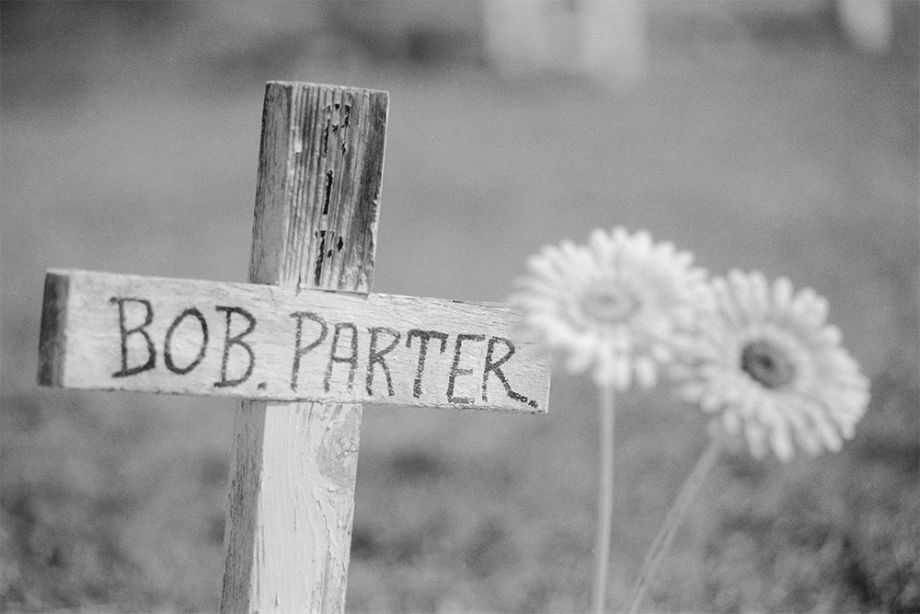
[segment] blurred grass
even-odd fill
[[[43,4],[44,10],[2,3],[0,258],[2,322],[0,388],[0,607],[7,610],[212,611],[218,604],[231,425],[226,401],[38,389],[34,383],[43,270],[60,267],[243,281],[247,267],[262,91],[268,79],[296,79],[388,89],[391,102],[375,290],[477,300],[502,300],[530,252],[563,238],[582,240],[595,226],[644,228],[693,252],[714,273],[736,266],[789,277],[829,297],[833,321],[873,382],[873,404],[843,453],[782,464],[727,456],[712,477],[647,599],[649,611],[920,611],[918,497],[918,88],[916,53],[868,59],[844,48],[818,17],[799,29],[747,28],[752,38],[702,39],[687,24],[653,21],[651,71],[633,91],[607,92],[581,79],[559,76],[501,79],[474,65],[374,60],[328,36],[316,5],[272,4],[262,14],[235,3]],[[363,428],[348,601],[349,611],[572,611],[586,608],[593,524],[596,441],[595,400],[586,382],[556,373],[549,416],[539,418],[411,409],[367,408]],[[661,394],[620,398],[611,606],[622,607],[648,544],[706,437],[703,416]]]

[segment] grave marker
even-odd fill
[[[169,279],[77,271],[47,272],[40,341],[39,384],[78,388],[243,397],[235,418],[234,465],[225,538],[226,558],[221,607],[222,612],[292,611],[343,612],[353,513],[361,403],[462,407],[534,413],[547,411],[550,367],[537,346],[518,335],[516,314],[506,306],[398,296],[369,294],[373,270],[387,105],[385,92],[312,84],[272,82],[266,86],[249,284]]]

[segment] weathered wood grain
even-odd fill
[[[227,553],[221,607],[222,612],[343,612],[354,502],[361,405],[312,403],[284,404],[244,401],[237,414],[235,432],[235,470],[232,482],[226,538]],[[249,282],[289,287],[368,292],[371,284],[383,158],[388,97],[385,92],[312,84],[271,82],[266,86],[250,267]]]
[[[532,413],[546,412],[549,382],[549,367],[537,346],[517,337],[517,317],[506,306],[369,294],[372,281],[387,109],[387,93],[335,86],[274,82],[266,85],[249,284],[174,280],[76,271],[50,271],[46,278],[40,345],[39,384],[56,386],[243,397],[235,418],[233,470],[225,537],[226,554],[221,612],[344,612],[362,402],[490,409]]]
[[[39,348],[38,384],[48,386],[62,386],[63,363],[66,357],[66,317],[68,297],[68,279],[49,272],[46,276],[44,289]]]
[[[536,413],[545,411],[549,384],[549,366],[540,347],[519,337],[519,317],[509,306],[391,295],[299,290],[275,286],[161,278],[78,271],[50,271],[47,276],[41,374],[49,384],[73,388],[226,396],[287,402],[307,400],[337,403],[370,402],[380,404],[473,408]]]

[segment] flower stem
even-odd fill
[[[640,606],[651,581],[681,522],[708,474],[718,458],[722,448],[721,440],[713,437],[688,477],[675,500],[651,546],[642,567],[637,581],[633,589],[628,614],[635,614]]]
[[[600,435],[598,521],[594,549],[595,557],[591,612],[597,614],[604,612],[606,599],[612,519],[613,485],[614,429],[615,408],[613,388],[609,385],[599,385],[601,431]]]

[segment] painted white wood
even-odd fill
[[[262,285],[132,276],[82,271],[50,271],[49,284],[65,287],[62,326],[45,360],[56,367],[49,383],[71,388],[226,396],[287,402],[305,400],[339,403],[368,402],[378,404],[489,409],[533,413],[545,412],[549,387],[550,365],[539,345],[521,338],[519,316],[509,306],[391,295],[317,291]]]

